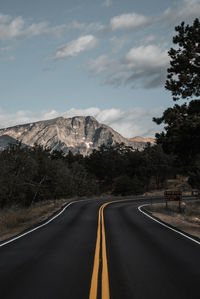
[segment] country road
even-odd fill
[[[110,203],[100,200],[74,202],[58,217],[48,224],[15,241],[0,247],[0,299],[115,299],[195,299],[200,298],[200,245],[163,226],[149,218],[138,210],[139,205],[150,203],[150,200],[128,200]]]

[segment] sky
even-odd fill
[[[108,125],[126,137],[142,136],[147,137],[154,137],[155,133],[163,129],[152,122],[152,117],[161,115],[166,108],[174,105],[170,92],[164,88],[169,60],[168,51],[172,45],[172,38],[175,33],[174,27],[182,22],[192,23],[195,18],[200,16],[200,0],[112,0],[0,0],[0,124],[0,128],[52,118],[60,116],[71,117],[78,115],[92,115],[100,122]]]

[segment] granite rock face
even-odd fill
[[[6,135],[19,141],[29,146],[33,146],[36,144],[56,150],[61,150],[65,153],[69,153],[69,150],[75,153],[79,152],[84,155],[88,155],[89,154],[103,144],[108,145],[113,145],[117,143],[123,143],[128,146],[132,146],[135,149],[141,150],[146,144],[147,142],[138,141],[126,138],[125,138],[108,126],[99,123],[94,117],[90,116],[82,117],[84,116],[78,116],[70,118],[59,117],[54,119],[21,125],[19,125],[3,129],[0,129],[0,138]],[[5,148],[5,141],[4,146]]]

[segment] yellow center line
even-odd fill
[[[106,249],[105,229],[104,222],[104,218],[103,213],[105,206],[106,206],[110,203],[106,204],[104,204],[102,210],[102,299],[110,299],[109,285],[108,270],[107,256]]]
[[[105,203],[100,207],[98,215],[98,225],[95,252],[93,270],[90,289],[89,299],[97,299],[98,287],[98,282],[100,263],[100,249],[102,249],[102,267],[101,288],[102,286],[101,293],[101,298],[104,299],[110,299],[109,284],[108,265],[107,261],[106,240],[105,233],[104,216],[103,211],[104,213],[104,208],[108,205],[113,203],[117,203],[126,201],[135,200],[133,199],[128,199],[124,200],[117,200]],[[100,241],[102,237],[102,244]]]
[[[96,246],[94,260],[93,272],[92,276],[90,292],[89,299],[96,299],[97,297],[98,281],[99,265],[100,247],[100,238],[101,218],[101,212],[102,208],[101,206],[99,210],[98,223],[97,238],[96,242]]]

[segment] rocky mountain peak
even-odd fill
[[[4,129],[0,129],[0,136],[7,135],[29,146],[33,146],[35,143],[52,149],[53,150],[61,150],[66,153],[70,150],[74,153],[79,152],[84,155],[90,154],[94,149],[98,149],[103,144],[113,145],[117,143],[123,143],[128,146],[132,146],[135,150],[137,148],[141,149],[145,146],[146,142],[138,141],[125,138],[108,126],[101,124],[92,116],[76,116],[71,118],[58,117],[53,119],[15,126]]]

